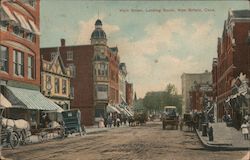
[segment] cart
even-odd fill
[[[66,138],[69,134],[78,133],[82,136],[82,133],[84,131],[85,134],[85,130],[83,130],[82,132],[81,122],[81,113],[79,109],[73,109],[71,110],[67,110],[62,112],[63,125],[64,125],[65,134]]]

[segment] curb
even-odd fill
[[[203,139],[198,132],[199,132],[196,128],[195,131],[198,137],[202,144],[207,150],[216,151],[242,151],[246,150],[248,151],[250,150],[250,146],[248,147],[239,147],[227,146],[223,145],[225,146],[219,145],[211,145],[207,143]]]
[[[102,129],[98,130],[88,131],[86,128],[86,135],[95,134],[99,133],[106,132],[109,130],[107,129]]]

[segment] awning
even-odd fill
[[[111,113],[118,112],[116,113],[120,114],[120,111],[113,106],[109,105],[107,107],[107,113]]]
[[[10,102],[1,94],[0,95],[0,106],[3,107],[8,108],[12,106]]]
[[[28,23],[23,16],[16,12],[14,12],[14,14],[17,18],[21,25],[21,27],[27,30],[32,32],[32,30],[29,25]]]
[[[18,24],[18,22],[14,16],[10,11],[5,5],[1,4],[0,9],[2,10],[7,14],[8,18],[6,17],[3,19],[2,18],[3,18],[1,14],[1,21],[2,20],[11,20],[17,22]]]
[[[130,115],[128,116],[133,116],[133,115],[125,106],[124,110]]]
[[[7,86],[6,94],[6,98],[10,101],[13,107],[17,108],[21,108],[39,110],[51,110],[57,111],[59,112],[64,110],[59,106],[54,103],[54,102],[47,98],[38,91],[36,90],[32,90],[20,88],[18,88]]]
[[[29,20],[29,22],[35,34],[40,35],[40,31],[39,30],[35,24],[32,20]]]

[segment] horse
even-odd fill
[[[31,135],[30,130],[30,125],[26,120],[22,119],[15,120],[2,117],[2,123],[1,123],[4,128],[12,128],[14,133],[19,136],[18,137],[18,138],[22,144],[24,144],[28,141],[26,141],[28,136]]]

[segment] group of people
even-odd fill
[[[103,128],[106,127],[111,128],[112,126],[115,127],[120,127],[122,125],[126,125],[127,123],[128,118],[125,116],[120,115],[122,114],[107,114],[109,115],[102,117],[102,115],[99,121],[99,128]]]

